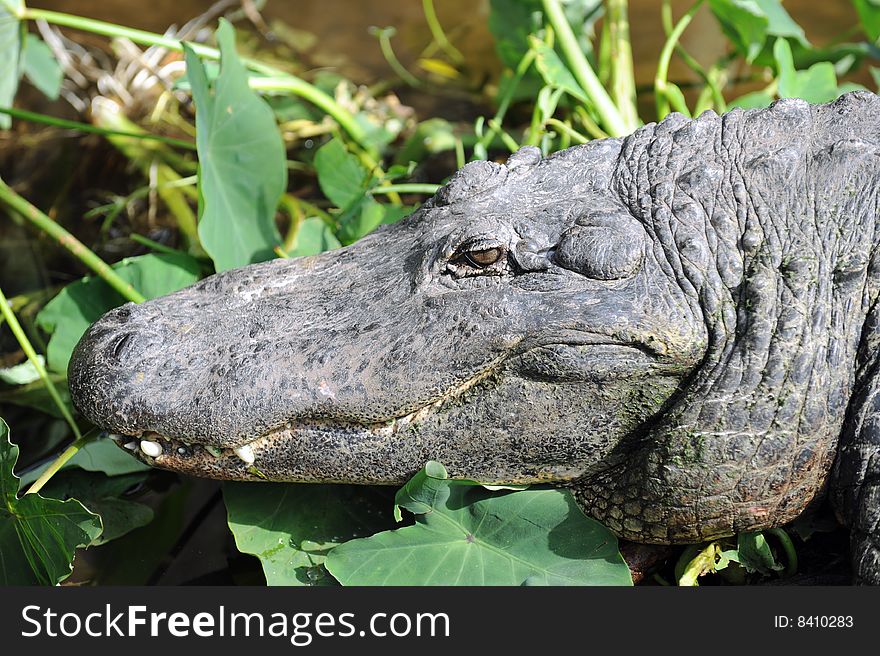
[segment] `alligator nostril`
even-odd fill
[[[128,348],[132,344],[133,338],[133,334],[127,333],[118,338],[112,349],[112,357],[117,361],[123,358]]]

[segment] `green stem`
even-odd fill
[[[535,59],[535,50],[529,49],[518,64],[513,76],[510,82],[507,86],[507,91],[501,98],[495,115],[493,120],[494,124],[501,125],[512,101],[513,95],[517,87],[525,74]],[[496,131],[491,128],[484,133],[478,142],[478,145],[483,148],[487,148],[492,142],[496,135]]]
[[[87,435],[78,438],[60,454],[27,490],[26,494],[38,493],[48,481],[81,449],[96,438],[91,435]]]
[[[390,40],[396,32],[395,28],[391,27],[381,28],[372,27],[369,32],[378,38],[381,51],[388,64],[399,78],[406,84],[415,88],[422,86],[422,82],[406,69],[396,56]]]
[[[274,79],[272,86],[267,84],[265,79],[254,78],[249,81],[252,88],[270,91],[286,91],[304,98],[327,113],[357,142],[365,148],[371,148],[366,132],[356,121],[350,112],[340,105],[329,95],[301,79],[252,59],[243,57],[242,62],[251,70]],[[182,41],[154,33],[54,11],[26,8],[19,18],[23,20],[44,20],[49,23],[110,37],[126,38],[141,45],[163,47],[174,51],[183,52]],[[190,47],[196,54],[207,59],[219,60],[220,54],[217,49],[194,43]]]
[[[569,125],[555,118],[548,118],[546,123],[554,127],[562,133],[563,133],[572,139],[571,140],[579,144],[587,143],[589,139],[576,131]]]
[[[580,47],[562,8],[560,0],[542,0],[546,15],[556,34],[563,52],[571,68],[572,74],[590,98],[607,132],[612,136],[624,136],[631,131],[622,115],[600,82]]]
[[[796,550],[792,542],[790,537],[786,531],[780,528],[768,529],[767,533],[775,537],[779,542],[782,547],[786,557],[785,569],[783,573],[784,578],[791,577],[797,572],[798,564],[798,558]]]
[[[181,251],[155,241],[137,233],[132,233],[128,236],[131,240],[157,252],[170,255],[179,255],[186,254]]]
[[[675,26],[670,33],[661,52],[655,77],[655,101],[657,109],[658,120],[662,120],[670,111],[669,99],[667,95],[668,70],[672,55],[683,33],[702,4],[705,0],[697,0]]]
[[[371,190],[372,195],[381,194],[400,193],[423,194],[434,195],[441,187],[441,185],[431,184],[409,183],[403,183],[399,184],[392,184],[382,187],[377,187]]]
[[[0,312],[31,364],[35,369],[57,408],[77,439],[81,439],[81,434],[75,421],[50,378],[46,370],[20,324],[1,288],[0,291]]]
[[[132,285],[119,277],[114,270],[90,250],[75,237],[53,220],[15,192],[0,178],[0,202],[5,203],[8,207],[17,212],[38,228],[51,236],[89,268],[108,283],[116,291],[125,298],[136,303],[140,303],[146,300]]]
[[[75,121],[58,118],[24,110],[12,108],[0,108],[0,114],[4,114],[20,120],[24,120],[85,133],[98,134],[104,136],[117,136],[128,137],[145,140],[153,140],[173,146],[193,150],[197,149],[195,143],[145,132],[141,133],[132,133],[101,128]]]
[[[628,0],[607,0],[607,24],[608,28],[610,67],[609,84],[612,97],[628,130],[633,131],[639,126],[639,120],[637,110],[634,72],[628,20]]]
[[[595,122],[584,107],[580,106],[575,106],[575,112],[586,130],[594,139],[600,139],[607,138],[609,135],[602,130]]]
[[[722,58],[709,72],[678,42],[675,47],[675,51],[687,66],[699,76],[706,86],[701,94],[693,115],[698,116],[704,109],[708,109],[706,96],[711,97],[715,110],[719,113],[725,112],[727,107],[718,78],[727,62],[727,57]],[[664,0],[662,8],[662,19],[664,31],[668,37],[674,28],[670,0]]]
[[[461,52],[450,43],[443,29],[438,20],[432,0],[423,0],[422,3],[426,21],[433,37],[438,46],[456,63],[460,63],[465,60]]]

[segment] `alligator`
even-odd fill
[[[821,106],[790,98],[763,109],[705,113],[693,120],[674,113],[625,137],[597,140],[543,157],[535,147],[521,148],[504,163],[470,162],[408,219],[379,229],[350,246],[314,256],[259,263],[215,275],[168,296],[111,310],[86,332],[69,363],[72,402],[87,419],[118,436],[145,463],[188,474],[223,479],[400,485],[430,460],[443,462],[451,476],[496,484],[550,483],[570,487],[581,508],[623,538],[642,543],[693,543],[786,524],[826,494],[851,534],[853,577],[859,583],[880,584],[880,97],[858,91]]]

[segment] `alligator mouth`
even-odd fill
[[[236,446],[222,446],[200,443],[192,443],[182,439],[168,437],[152,431],[147,431],[138,436],[110,435],[111,439],[147,465],[200,476],[209,475],[214,478],[238,480],[277,480],[265,467],[271,465],[273,455],[297,440],[297,434],[303,431],[311,431],[359,441],[386,441],[415,427],[423,419],[453,397],[445,397],[408,414],[385,422],[364,423],[325,419],[289,421],[283,426]]]
[[[435,399],[406,414],[391,418],[367,422],[342,418],[312,417],[297,417],[260,436],[234,444],[213,444],[202,442],[194,442],[148,430],[132,435],[110,434],[113,440],[145,464],[183,473],[220,479],[241,480],[280,480],[272,465],[279,454],[296,448],[298,437],[304,433],[319,434],[331,447],[355,443],[369,443],[384,444],[410,430],[415,430],[420,422],[438,411],[446,404],[461,398],[470,390],[491,377],[511,355],[521,354],[531,349],[524,349],[516,353],[508,353],[491,362],[480,371]],[[609,352],[628,355],[630,364],[638,365],[635,369],[667,369],[671,367],[658,361],[657,355],[638,343],[592,342],[607,360]],[[324,482],[347,482],[330,478]]]
[[[328,434],[339,434],[360,440],[386,440],[414,427],[423,419],[446,403],[458,398],[493,374],[506,357],[500,357],[477,373],[436,399],[405,415],[372,422],[365,422],[327,418],[304,418],[289,420],[283,425],[260,436],[236,445],[216,445],[192,442],[176,437],[169,437],[154,431],[145,431],[136,435],[109,434],[112,440],[147,465],[202,476],[209,475],[214,478],[237,480],[275,480],[261,469],[261,461],[270,458],[287,444],[294,443],[297,433],[308,430]]]

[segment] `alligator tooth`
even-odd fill
[[[218,448],[210,445],[206,445],[202,448],[214,457],[218,459],[222,457],[222,451]]]
[[[126,437],[122,435],[117,434],[107,433],[107,437],[115,442],[121,442],[126,439]]]
[[[162,446],[159,443],[147,440],[141,440],[139,445],[142,452],[146,455],[155,458],[162,454],[163,450]]]
[[[248,444],[235,448],[234,451],[238,457],[248,465],[252,465],[255,461],[255,455],[252,446]]]
[[[137,450],[138,446],[138,442],[134,440],[128,442],[123,445],[126,449],[133,451]]]

